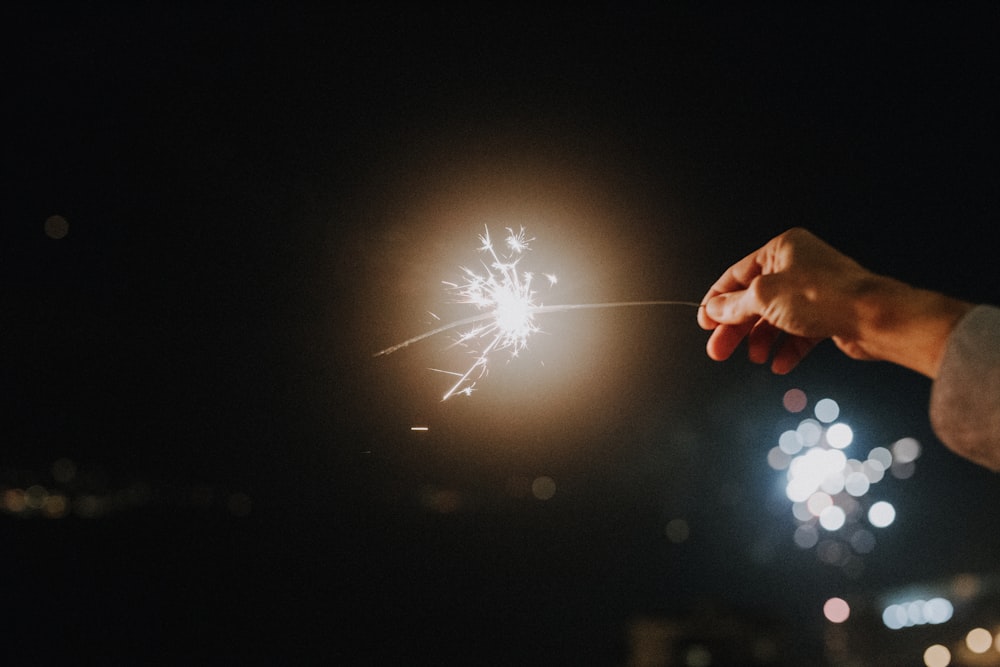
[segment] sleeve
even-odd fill
[[[937,377],[932,386],[930,404],[930,418],[934,431],[944,444],[960,455],[995,471],[1000,471],[1000,308],[980,305],[974,308],[961,319],[949,337]]]

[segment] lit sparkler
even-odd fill
[[[479,250],[488,256],[481,273],[461,266],[465,281],[458,283],[443,281],[449,292],[454,294],[456,303],[472,305],[478,310],[477,314],[442,325],[378,352],[374,356],[386,355],[417,342],[460,327],[471,327],[457,337],[455,345],[478,346],[472,365],[465,372],[442,371],[458,378],[441,400],[446,400],[456,394],[471,395],[477,381],[487,373],[491,353],[506,350],[513,358],[526,348],[529,336],[541,330],[534,318],[537,314],[586,309],[663,305],[676,305],[700,307],[700,303],[689,301],[642,301],[552,305],[543,305],[535,301],[536,294],[532,287],[534,276],[532,272],[518,271],[518,264],[534,239],[527,237],[523,227],[516,231],[507,227],[506,251],[497,252],[487,228],[480,237],[481,245]],[[544,274],[550,286],[558,281],[554,274]]]

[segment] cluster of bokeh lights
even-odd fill
[[[811,416],[801,419],[796,427],[783,432],[767,457],[770,468],[785,472],[784,494],[792,504],[792,513],[797,523],[794,535],[795,544],[804,549],[816,547],[820,560],[852,571],[860,564],[859,557],[872,551],[876,541],[873,529],[884,529],[895,521],[897,512],[890,501],[872,499],[873,489],[889,474],[901,480],[913,475],[914,461],[920,456],[920,444],[912,438],[902,438],[889,447],[875,446],[863,457],[849,457],[846,451],[856,443],[853,428],[840,419],[840,405],[832,398],[823,398],[814,404]],[[792,389],[784,395],[784,405],[789,412],[802,414],[809,402],[801,389]]]

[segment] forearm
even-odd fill
[[[916,288],[891,278],[872,275],[858,288],[856,331],[847,338],[834,337],[838,344],[853,356],[888,361],[913,370],[933,379],[937,377],[949,336],[959,321],[972,308],[971,304],[932,291]]]

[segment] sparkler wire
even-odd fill
[[[662,300],[660,301],[642,301],[572,304],[532,306],[526,309],[527,313],[532,314],[562,312],[573,310],[648,306],[686,306],[701,308],[703,304],[691,301],[675,300]],[[458,327],[496,318],[496,312],[490,311],[454,321],[423,333],[375,353],[372,357],[385,356],[412,344]]]
[[[532,239],[526,237],[523,226],[518,232],[508,227],[506,241],[508,252],[498,252],[492,242],[488,227],[480,237],[480,252],[486,253],[489,261],[483,261],[483,273],[463,268],[464,281],[460,283],[444,282],[461,303],[478,307],[482,312],[434,328],[376,353],[375,357],[387,355],[412,344],[465,325],[475,325],[472,329],[462,334],[455,344],[463,345],[472,340],[483,342],[485,346],[476,353],[475,360],[464,373],[442,371],[459,378],[445,394],[442,401],[457,393],[470,394],[476,382],[472,377],[478,368],[480,378],[487,373],[490,353],[508,348],[513,356],[526,347],[527,336],[540,330],[533,322],[533,315],[575,310],[670,305],[700,308],[702,304],[691,301],[630,301],[576,304],[535,305],[531,285],[534,274],[528,271],[519,272],[517,268],[521,255],[528,250]],[[544,274],[552,285],[558,281],[553,274]]]

